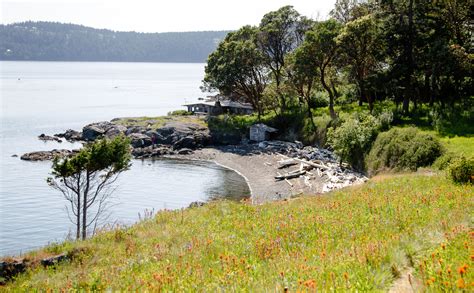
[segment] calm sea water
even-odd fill
[[[30,62],[0,62],[0,100],[1,114],[0,137],[0,255],[17,254],[57,241],[63,240],[73,228],[67,217],[64,200],[58,192],[48,187],[45,181],[50,172],[51,162],[27,162],[11,155],[20,155],[27,152],[57,148],[78,148],[80,144],[41,142],[36,138],[40,133],[54,134],[70,128],[79,129],[87,123],[128,116],[153,116],[164,115],[171,110],[182,109],[181,105],[202,96],[199,87],[205,64],[141,63]],[[133,160],[131,169],[120,176],[114,196],[109,221],[125,224],[133,223],[146,210],[173,209],[185,207],[194,201],[203,201],[219,197],[236,198],[250,194],[243,178],[237,174],[211,163],[167,160]]]

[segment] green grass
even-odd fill
[[[40,288],[86,289],[190,291],[281,291],[287,286],[291,291],[300,290],[344,291],[348,290],[371,291],[386,290],[408,266],[413,265],[418,269],[424,258],[443,243],[448,243],[447,249],[443,251],[443,263],[454,268],[468,260],[458,252],[458,242],[469,241],[472,248],[472,239],[465,236],[467,230],[472,230],[472,218],[474,187],[455,185],[440,175],[407,174],[372,178],[367,184],[330,193],[323,196],[306,197],[256,206],[231,202],[214,202],[203,207],[178,211],[162,211],[152,218],[126,229],[105,232],[92,239],[82,242],[67,242],[30,255],[31,260],[36,256],[81,248],[81,252],[73,261],[48,269],[36,267],[2,289],[7,291]],[[463,281],[472,289],[473,271],[469,267]],[[418,270],[416,275],[425,278],[429,276]],[[451,231],[460,231],[460,241]]]
[[[202,117],[191,115],[186,116],[184,115],[167,115],[169,116],[147,117],[128,117],[120,118],[114,121],[114,123],[126,126],[142,126],[147,127],[149,126],[154,129],[162,127],[167,123],[172,122],[180,122],[195,123],[203,126],[207,125],[204,118]]]
[[[424,284],[429,291],[444,292],[450,292],[463,289],[471,292],[474,288],[474,275],[472,265],[474,259],[474,255],[473,251],[474,247],[474,232],[472,228],[465,225],[454,226],[450,231],[446,231],[443,242],[435,248],[428,251],[416,261],[417,276]]]
[[[465,137],[456,136],[454,137],[441,137],[440,139],[443,144],[448,152],[450,152],[467,157],[474,157],[474,136]]]

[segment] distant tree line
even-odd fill
[[[234,32],[229,33],[209,57],[203,82],[203,89],[241,97],[252,104],[260,116],[269,110],[281,113],[293,109],[305,109],[312,120],[312,111],[317,105],[318,94],[323,93],[327,97],[329,113],[334,120],[338,116],[333,105],[343,98],[347,99],[352,90],[353,101],[358,101],[359,105],[367,105],[371,112],[376,102],[384,100],[393,101],[403,114],[407,114],[423,105],[443,110],[465,103],[472,103],[473,89],[474,50],[472,41],[474,4],[468,0],[417,1],[413,0],[374,0],[370,1],[337,0],[330,18],[324,21],[313,20],[300,15],[292,6],[286,6],[265,15],[258,26],[246,26]]]
[[[96,29],[79,25],[50,22],[24,22],[6,25],[0,25],[0,60],[30,60],[53,61],[116,61],[139,62],[205,62],[208,56],[229,31],[176,32],[166,33],[153,33],[119,32],[103,29]]]

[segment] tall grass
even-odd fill
[[[350,188],[317,197],[308,197],[256,206],[229,202],[214,202],[203,207],[177,211],[161,211],[153,218],[126,229],[107,232],[85,242],[67,243],[55,247],[55,252],[81,248],[82,253],[72,261],[50,269],[36,268],[23,275],[3,289],[9,290],[41,288],[86,289],[192,291],[280,291],[287,287],[291,290],[360,290],[386,290],[409,265],[417,266],[430,251],[451,240],[451,231],[464,227],[462,231],[472,228],[473,186],[454,185],[442,176],[398,175],[394,177],[376,177],[363,186]],[[443,264],[455,268],[466,260],[464,254],[460,256],[455,252],[443,255]],[[467,286],[472,286],[472,274],[463,278]],[[423,272],[419,271],[420,277],[428,278],[426,265]]]

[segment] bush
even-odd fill
[[[458,159],[460,158],[460,156],[452,152],[447,152],[441,156],[433,163],[432,167],[439,170],[443,170],[447,169],[450,165],[452,163]]]
[[[349,163],[354,167],[358,169],[363,169],[364,165],[364,159],[365,155],[369,150],[380,128],[380,122],[374,116],[362,113],[356,113],[353,115],[344,119],[340,126],[333,129],[329,129],[327,135],[329,145],[332,147],[335,153],[341,160]]]
[[[429,134],[424,133],[413,127],[407,128],[395,128],[379,134],[367,158],[367,164],[369,168],[369,172],[373,174],[384,169],[405,170],[410,170],[415,171],[420,167],[431,165],[442,153],[442,146],[437,138]]]
[[[184,116],[193,115],[193,113],[191,112],[189,112],[185,110],[174,110],[176,111],[168,112],[168,116]]]
[[[454,161],[449,167],[449,175],[452,180],[457,183],[471,183],[471,185],[474,181],[474,158],[467,159],[463,157]]]
[[[309,106],[313,109],[315,108],[319,108],[326,107],[329,105],[329,100],[327,96],[323,93],[322,92],[318,92],[311,98]]]

